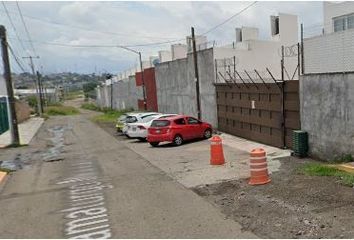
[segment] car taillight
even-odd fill
[[[147,129],[143,126],[136,126],[141,130]]]

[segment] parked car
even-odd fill
[[[140,121],[133,123],[129,123],[127,124],[128,128],[126,135],[130,138],[136,138],[140,140],[146,140],[148,132],[148,128],[151,126],[152,122],[156,119],[160,119],[168,117],[176,116],[178,114],[157,114],[159,115],[155,115],[149,116]]]
[[[128,124],[132,123],[141,122],[146,118],[152,116],[158,115],[162,113],[150,112],[145,112],[143,113],[139,113],[126,116],[128,117],[125,120],[125,121],[124,125],[122,129],[122,133],[126,135],[127,131],[129,127]]]
[[[148,134],[147,139],[150,144],[154,147],[158,146],[159,142],[171,142],[175,145],[179,146],[186,140],[201,138],[210,138],[212,135],[212,128],[211,124],[199,120],[193,117],[189,116],[181,115],[176,116],[153,120],[151,126],[148,130]]]
[[[129,118],[139,114],[143,114],[140,112],[131,112],[129,113],[125,113],[123,114],[117,119],[116,124],[116,128],[117,132],[122,132],[122,130],[127,119],[129,119]]]

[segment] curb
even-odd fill
[[[8,173],[0,171],[0,194],[2,190],[6,183],[7,178],[8,180],[7,174],[8,176]]]
[[[354,165],[352,164],[342,164],[338,165],[335,165],[335,169],[336,167],[337,169],[345,171],[350,173],[354,173]]]

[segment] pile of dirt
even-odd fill
[[[354,192],[353,188],[342,186],[334,177],[327,177],[305,176],[298,171],[299,167],[310,160],[304,159],[301,160],[293,157],[282,158],[280,171],[271,175],[272,182],[266,185],[256,186],[250,186],[245,179],[198,187],[193,189],[198,194],[214,204],[229,218],[233,219],[241,224],[244,230],[251,231],[263,238],[352,238],[354,235],[354,221],[353,214]]]

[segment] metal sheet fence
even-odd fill
[[[3,97],[0,97],[0,135],[8,130],[9,130],[9,124],[8,113],[7,102],[7,98]]]
[[[265,84],[259,83],[247,83],[240,85],[222,83],[216,84],[218,124],[219,130],[228,133],[241,137],[255,141],[278,147],[292,147],[292,130],[296,129],[300,129],[299,100],[299,81],[295,80],[291,81],[285,81],[281,83],[269,83]]]

